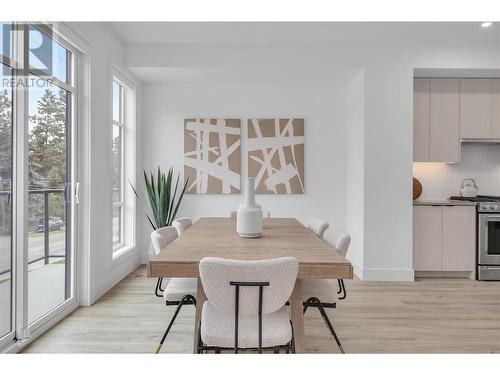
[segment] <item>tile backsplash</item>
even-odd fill
[[[422,196],[418,199],[446,199],[453,195],[459,195],[461,181],[466,178],[471,178],[475,180],[478,186],[480,195],[500,195],[500,144],[463,143],[462,147],[461,162],[457,164],[433,163],[413,163],[413,175],[422,183],[423,189]]]

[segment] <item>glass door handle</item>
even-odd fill
[[[70,190],[71,184],[72,183],[65,183],[64,191],[64,195],[65,203],[67,203],[71,202]]]
[[[75,185],[74,195],[75,203],[78,204],[79,204],[79,182],[76,182]]]

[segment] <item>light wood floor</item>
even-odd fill
[[[346,281],[348,297],[344,302],[340,301],[336,310],[328,310],[334,322],[338,334],[347,353],[500,353],[500,282],[479,282],[466,279],[424,279],[414,282],[363,282],[358,280]],[[153,353],[176,307],[165,307],[161,299],[153,295],[155,280],[145,278],[145,268],[141,267],[116,286],[92,306],[79,308],[23,351],[30,353]],[[188,305],[181,312],[162,349],[163,353],[190,353],[192,346],[194,308]],[[319,314],[314,309],[306,313],[306,352],[323,353],[338,353],[334,340],[329,334]]]

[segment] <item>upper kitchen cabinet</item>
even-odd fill
[[[492,79],[492,98],[491,102],[492,108],[492,138],[500,138],[500,79]]]
[[[459,80],[452,78],[414,78],[414,107],[413,111],[414,141],[414,162],[459,162],[460,158],[459,100]]]
[[[415,78],[414,81],[413,106],[413,157],[414,161],[429,161],[430,152],[429,148],[430,146],[429,142],[430,130],[429,126],[430,124],[429,108],[430,102],[430,78]]]
[[[464,78],[460,80],[460,130],[461,138],[492,138],[492,79],[474,79]]]
[[[460,102],[459,97],[459,80],[452,78],[430,78],[430,146],[429,161],[438,162],[449,162],[454,163],[460,161],[460,147],[459,106]]]

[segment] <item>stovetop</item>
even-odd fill
[[[453,196],[448,199],[452,200],[469,201],[474,202],[500,202],[500,197],[498,196],[493,196],[479,195],[475,197],[472,197]]]
[[[469,197],[453,196],[448,199],[453,200],[469,201],[478,203],[477,207],[477,211],[479,214],[484,213],[500,213],[500,197],[496,196],[485,196],[479,195],[476,197]]]

